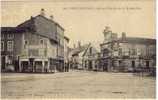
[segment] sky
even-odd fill
[[[76,45],[78,41],[81,41],[81,44],[85,44],[90,42],[96,45],[96,46],[100,46],[98,45],[103,42],[104,38],[103,31],[105,27],[105,26],[109,26],[111,28],[112,32],[116,33],[120,36],[122,32],[126,32],[126,36],[136,37],[155,38],[155,4],[154,0],[145,0],[141,1],[137,0],[129,1],[131,0],[125,1],[106,0],[104,1],[100,0],[100,1],[70,2],[53,2],[49,1],[45,2],[29,1],[20,1],[22,2],[14,1],[5,1],[1,2],[1,26],[14,27],[19,24],[25,21],[26,20],[30,19],[31,16],[35,16],[39,14],[41,7],[45,9],[46,18],[47,16],[49,19],[50,14],[54,16],[54,20],[60,24],[65,30],[65,36],[69,37],[70,38],[70,42],[69,44],[71,48],[75,42]]]

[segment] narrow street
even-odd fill
[[[72,71],[68,72],[51,74],[38,74],[16,73],[2,73],[2,98],[10,98],[8,99],[17,98],[155,98],[156,91],[155,88],[156,83],[156,79],[151,77],[144,77],[134,76],[130,73],[116,73],[98,72],[76,71]]]

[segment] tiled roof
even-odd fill
[[[58,24],[52,20],[40,15],[34,17],[33,18],[32,16],[30,20],[28,20],[21,24],[16,27],[19,29],[23,28],[27,28],[29,29],[33,32],[42,36],[44,36],[48,38],[52,39],[56,41],[58,41],[57,36],[57,26],[59,26],[64,32],[64,29]]]
[[[32,17],[28,20],[27,20],[24,22],[20,24],[16,27],[3,27],[1,28],[1,32],[6,32],[4,31],[9,32],[11,31],[14,32],[12,31],[17,32],[21,32],[28,31],[32,32],[36,34],[38,34],[42,36],[46,37],[50,39],[52,39],[56,41],[58,41],[57,36],[57,26],[61,28],[61,30],[65,31],[64,30],[64,28],[62,28],[59,24],[52,20],[45,17],[41,15],[36,15],[38,16]]]

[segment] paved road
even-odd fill
[[[34,74],[12,73],[8,73],[2,74],[2,98],[155,98],[155,83],[156,79],[149,77],[143,77],[133,76],[132,74],[128,73],[117,73],[95,72],[77,71],[73,71],[71,72],[60,73],[50,74]]]

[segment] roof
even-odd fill
[[[71,53],[72,57],[74,55],[76,55],[88,49],[88,48],[90,44],[86,44],[80,47],[78,47],[72,50]]]
[[[20,33],[26,31],[26,29],[22,28],[19,29],[15,27],[1,27],[1,32],[4,33]],[[27,30],[29,30],[28,28]]]
[[[132,43],[141,44],[156,44],[156,39],[146,38],[132,37],[126,37],[125,41],[124,39],[123,41],[122,38],[118,38],[120,39],[117,41],[122,42]]]
[[[64,29],[57,23],[52,20],[45,17],[41,15],[37,15],[39,16],[32,17],[30,18],[32,19],[28,20],[21,24],[16,27],[19,28],[28,28],[35,33],[40,35],[43,36],[47,37],[48,38],[52,39],[56,41],[58,41],[57,36],[57,26],[59,26],[64,32]]]
[[[57,26],[60,27],[61,30],[64,31],[64,28],[62,27],[56,22],[41,15],[38,15],[34,17],[31,16],[31,18],[20,24],[16,27],[10,28],[12,27],[8,28],[10,27],[2,27],[2,30],[0,30],[4,32],[5,31],[9,32],[8,31],[22,32],[29,31],[35,33],[53,40],[58,41],[57,36]]]
[[[84,53],[83,56],[87,56],[85,55],[89,56],[88,55],[98,54],[100,52],[95,48],[97,47],[93,47],[95,46],[91,44],[93,43],[90,43],[87,49]],[[92,53],[91,53],[87,50],[91,50],[89,48],[93,49],[92,50]]]
[[[140,44],[156,44],[156,39],[147,38],[133,37],[126,37],[125,39],[119,38],[116,40],[111,41],[113,42],[126,43]],[[109,42],[101,44],[102,45],[111,43],[112,42]]]
[[[70,39],[66,36],[64,36],[64,40],[65,39],[69,42]]]
[[[2,32],[12,31],[16,28],[14,27],[1,27],[1,32],[4,31]]]

